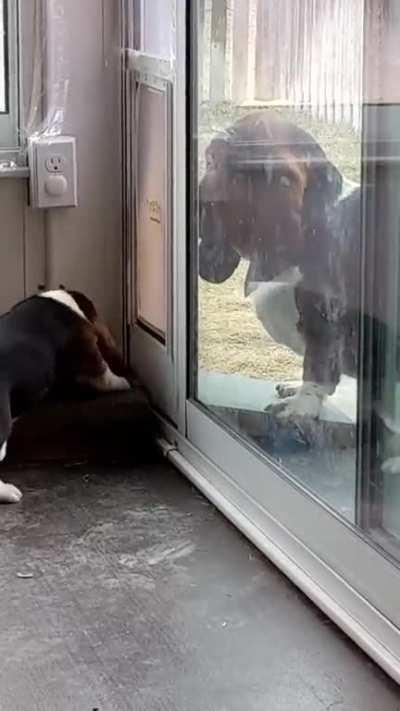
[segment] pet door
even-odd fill
[[[168,314],[167,281],[168,275],[168,245],[170,229],[169,198],[169,135],[170,95],[167,82],[148,84],[141,82],[137,89],[136,173],[137,177],[136,197],[136,301],[138,322],[164,342],[166,338]]]

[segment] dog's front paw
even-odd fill
[[[300,386],[287,383],[279,383],[275,388],[277,395],[280,399],[284,399],[291,398],[297,394],[300,390]]]
[[[317,419],[320,415],[322,407],[322,400],[317,394],[305,392],[300,390],[294,396],[285,398],[277,402],[270,405],[266,408],[266,412],[279,420],[294,421],[304,419]]]
[[[397,457],[392,457],[385,460],[382,465],[381,469],[384,474],[395,475],[400,475],[400,456],[395,456]]]
[[[22,496],[22,492],[18,488],[11,484],[0,481],[0,503],[17,503],[21,500]]]

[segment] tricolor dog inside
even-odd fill
[[[13,421],[25,412],[54,388],[60,386],[64,388],[76,384],[83,384],[99,392],[129,389],[134,377],[126,365],[106,324],[100,319],[92,302],[80,292],[60,289],[40,293],[19,303],[0,318],[0,460],[4,460],[7,450],[7,443],[12,430]],[[22,494],[14,485],[0,481],[0,502],[12,503],[20,500]]]

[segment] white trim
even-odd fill
[[[19,119],[20,74],[19,69],[20,59],[19,14],[19,2],[16,0],[4,0],[7,6],[7,31],[8,53],[8,83],[8,92],[9,104],[7,113],[0,114],[0,159],[1,159],[3,151],[7,153],[13,152],[17,153],[19,149],[19,139],[18,137]]]
[[[127,111],[133,114],[125,116],[127,129],[132,131],[132,119],[135,115],[135,95],[134,82],[138,80],[163,87],[169,81],[171,150],[169,158],[171,221],[168,247],[169,251],[168,276],[168,322],[166,347],[149,333],[135,323],[135,314],[131,304],[135,288],[133,263],[135,258],[134,249],[130,254],[128,303],[130,330],[130,349],[132,366],[148,381],[153,401],[184,431],[186,419],[186,305],[186,279],[181,278],[186,272],[186,202],[183,198],[186,194],[186,20],[187,3],[176,2],[176,59],[167,60],[129,49],[125,50],[127,76],[131,79],[130,90],[127,97]],[[127,156],[127,170],[126,181],[131,193],[128,203],[132,204],[135,191],[135,166],[131,156]],[[134,219],[131,213],[127,237],[128,251],[135,233]]]
[[[126,49],[125,52],[127,60],[128,69],[133,72],[137,72],[143,75],[157,76],[165,80],[173,82],[175,75],[175,67],[173,61],[162,58],[131,49]]]
[[[23,167],[16,165],[12,159],[6,159],[2,157],[2,154],[0,150],[0,179],[8,179],[13,178],[26,179],[30,177],[30,172],[28,167]]]
[[[256,546],[300,589],[393,679],[400,684],[400,630],[394,625],[308,547],[260,506],[185,438],[163,420],[162,429],[169,441],[160,440],[160,445],[166,457]]]
[[[187,10],[186,3],[177,1],[176,6],[176,49],[174,107],[174,196],[174,226],[172,284],[174,298],[173,302],[174,344],[174,360],[176,391],[174,399],[176,403],[176,421],[178,428],[182,433],[186,433],[186,400],[187,378],[187,279],[186,280],[188,249],[187,214],[188,206],[186,198],[187,192],[187,164],[188,156],[186,116],[187,98],[187,45],[186,16]]]

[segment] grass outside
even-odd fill
[[[251,304],[244,297],[244,282],[247,266],[243,261],[232,277],[223,284],[215,285],[199,280],[199,367],[205,370],[223,373],[234,373],[278,381],[301,379],[302,360],[288,349],[278,345],[269,338],[253,312]],[[347,126],[316,121],[305,114],[287,108],[273,107],[284,117],[308,131],[321,145],[329,158],[349,181],[360,182],[360,140],[352,129]],[[216,131],[226,128],[240,117],[254,110],[250,107],[239,107],[226,103],[217,105],[204,104],[200,107],[199,126],[199,165],[200,175],[204,170],[204,150]]]

